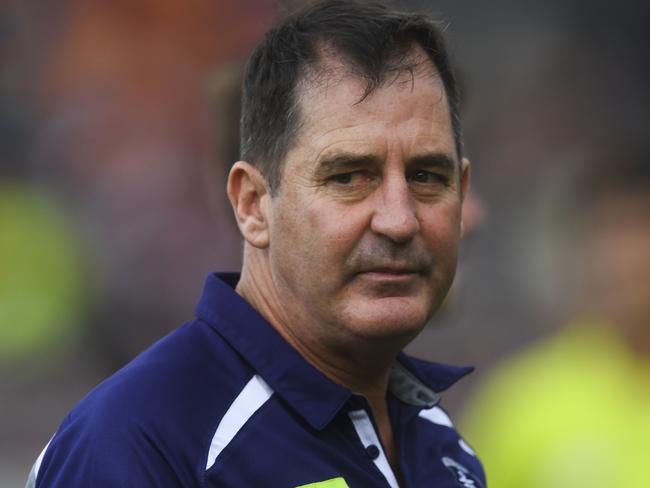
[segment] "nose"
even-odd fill
[[[393,174],[386,177],[376,195],[375,206],[371,222],[371,230],[375,233],[384,236],[397,243],[405,243],[411,240],[420,230],[420,225],[417,215],[414,201],[411,194],[404,174]]]

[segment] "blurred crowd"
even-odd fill
[[[454,292],[443,312],[408,349],[425,359],[479,366],[471,379],[445,397],[445,405],[461,423],[461,431],[482,455],[492,487],[647,487],[650,481],[637,473],[648,449],[641,446],[650,436],[650,191],[648,177],[650,66],[648,58],[650,8],[642,1],[573,0],[466,2],[397,2],[442,13],[463,89],[465,150],[473,164],[473,187],[465,217],[468,229]],[[20,486],[33,460],[66,413],[87,390],[157,338],[192,317],[194,302],[207,272],[239,270],[241,245],[225,196],[225,176],[237,154],[238,85],[243,61],[282,4],[276,0],[91,0],[0,2],[0,486]]]

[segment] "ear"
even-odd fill
[[[460,172],[460,181],[461,199],[464,199],[468,192],[470,188],[470,178],[471,174],[470,169],[470,161],[466,158],[462,158]]]
[[[461,204],[463,204],[465,199],[469,191],[470,187],[470,161],[466,158],[462,158],[460,172],[460,192]],[[461,239],[464,235],[464,222],[463,215],[465,210],[463,205],[463,209],[461,209],[461,216],[460,227]]]
[[[240,231],[246,241],[256,248],[266,248],[269,244],[268,220],[266,212],[266,201],[270,196],[265,178],[256,167],[244,161],[238,161],[233,165],[228,176],[227,191]]]

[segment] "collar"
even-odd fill
[[[281,336],[273,327],[234,290],[239,278],[237,273],[214,273],[207,277],[201,297],[196,307],[196,316],[207,323],[235,349],[251,365],[279,396],[288,403],[315,428],[320,430],[327,426],[348,401],[353,394],[350,390],[333,382],[308,362],[291,346]],[[461,368],[422,361],[401,353],[392,369],[389,382],[389,390],[403,402],[424,408],[434,406],[439,400],[439,392],[443,391],[464,376],[471,372],[474,368]]]

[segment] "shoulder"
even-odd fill
[[[474,484],[466,485],[480,487],[485,486],[485,475],[482,463],[474,450],[459,433],[454,423],[447,412],[439,404],[430,408],[421,410],[418,415],[419,422],[418,427],[426,435],[433,439],[436,447],[436,457],[440,457],[443,465],[457,477],[460,483],[463,479],[472,480]]]
[[[199,320],[181,327],[155,344],[94,389],[73,409],[60,426],[45,453],[38,475],[38,486],[45,479],[49,479],[47,486],[122,486],[198,485],[214,430],[231,403],[251,375],[249,368],[212,328]]]
[[[433,463],[447,474],[452,473],[460,485],[481,487],[485,486],[485,475],[482,465],[473,449],[460,435],[449,415],[439,404],[441,393],[472,371],[473,367],[460,367],[425,361],[403,354],[398,358],[402,366],[392,370],[390,386],[394,394],[404,402],[411,404],[418,411],[416,421],[408,432],[409,440],[416,449],[410,457],[410,462],[419,467],[418,472],[428,473],[432,468],[432,460],[437,459],[440,463]],[[423,478],[419,483],[425,483]]]

